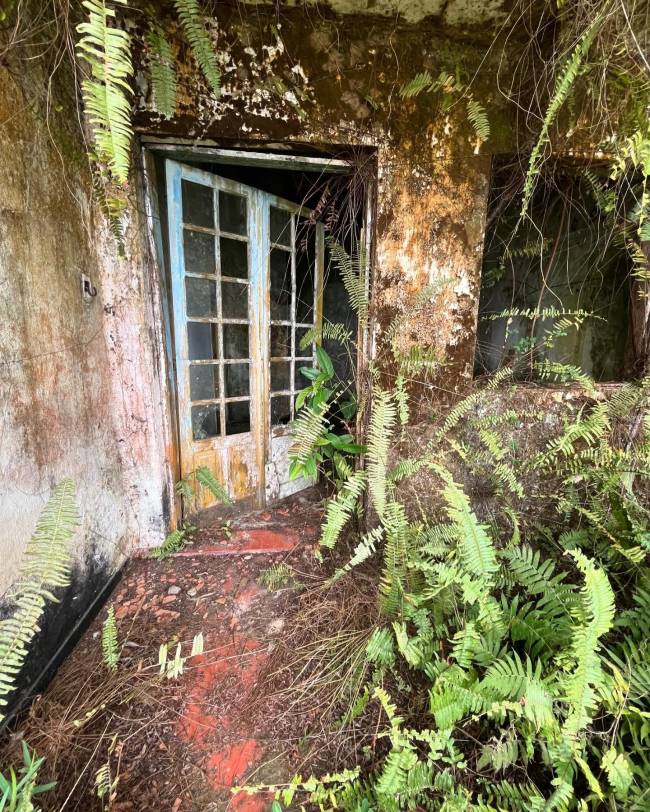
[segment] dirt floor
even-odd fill
[[[286,612],[297,590],[295,585],[318,576],[314,555],[322,516],[317,494],[307,491],[269,509],[215,522],[196,532],[192,545],[162,562],[146,558],[134,559],[128,564],[108,603],[115,607],[121,650],[119,668],[111,674],[102,662],[101,627],[107,612],[102,611],[20,727],[30,745],[47,758],[40,780],[57,779],[58,787],[40,799],[43,810],[107,810],[109,795],[114,812],[130,810],[233,810],[259,812],[270,808],[270,796],[233,793],[231,787],[287,781],[297,767],[302,730],[279,730],[260,702],[260,681],[284,629]],[[172,659],[179,641],[186,660],[183,675],[170,679],[159,676],[158,649],[166,641]],[[278,589],[266,589],[264,573],[278,563],[291,566],[291,580]],[[200,631],[204,637],[204,654],[189,658],[192,640]],[[105,765],[104,798],[99,798],[96,774]]]

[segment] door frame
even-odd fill
[[[238,148],[222,147],[218,141],[143,133],[138,134],[140,165],[138,191],[141,196],[147,226],[146,245],[147,263],[152,273],[151,286],[153,314],[159,348],[159,361],[162,407],[162,425],[166,446],[165,464],[168,496],[163,500],[167,506],[169,526],[175,527],[182,517],[182,503],[174,491],[174,485],[180,477],[180,445],[174,343],[174,328],[171,310],[171,277],[166,226],[167,220],[166,179],[161,173],[156,158],[164,165],[164,159],[202,163],[218,163],[321,174],[352,174],[353,159],[337,158],[327,155],[305,155],[300,144],[284,143],[237,144]],[[367,183],[361,229],[369,271],[367,278],[368,292],[372,291],[372,277],[376,247],[377,164],[375,156],[373,174]],[[368,325],[363,333],[359,327],[357,369],[362,370],[372,352],[372,331]],[[265,455],[270,436],[268,432],[262,447]],[[340,155],[342,147],[331,147]],[[350,145],[351,156],[358,148]],[[368,150],[377,153],[372,145]]]

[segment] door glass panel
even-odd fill
[[[296,361],[295,365],[294,380],[294,387],[296,391],[300,391],[302,389],[307,387],[310,383],[308,379],[300,370],[305,367],[312,367],[311,359],[304,361]]]
[[[250,432],[250,406],[249,401],[241,401],[243,402],[226,403],[226,434],[229,435]]]
[[[189,360],[200,360],[217,359],[219,356],[218,343],[218,326],[213,323],[206,323],[187,321]]]
[[[271,398],[271,426],[283,425],[289,423],[291,419],[290,409],[291,407],[291,396],[277,396]]]
[[[246,235],[247,231],[246,202],[246,198],[239,195],[219,191],[219,226],[221,231],[242,235]]]
[[[249,348],[248,325],[234,324],[223,324],[223,336],[224,358],[230,359],[249,358]]]
[[[282,357],[291,355],[290,326],[286,325],[271,325],[270,332],[271,337],[270,344],[270,353],[271,357]]]
[[[182,180],[182,203],[183,219],[185,223],[213,229],[214,225],[213,198],[213,192],[212,187],[194,183],[187,180]]]
[[[219,436],[219,408],[217,404],[210,404],[206,405],[191,406],[191,416],[193,436],[194,440],[201,440]]]
[[[216,365],[200,365],[192,364],[190,367],[190,396],[191,400],[206,400],[218,398],[219,393],[219,367]]]
[[[295,335],[295,348],[296,356],[311,357],[313,352],[313,342],[304,343],[310,333],[312,333],[313,328],[309,327],[297,327]]]
[[[185,229],[183,234],[184,244],[185,271],[189,273],[206,274],[215,275],[214,237],[210,234]]]
[[[191,317],[213,317],[217,315],[216,291],[215,281],[209,279],[185,277],[186,289],[186,293],[187,315]]]
[[[222,237],[220,239],[220,263],[222,276],[240,278],[244,279],[248,277],[248,242]]]
[[[240,283],[223,281],[221,284],[222,298],[222,319],[248,319],[248,285]]]
[[[291,213],[285,210],[272,206],[270,208],[270,236],[271,242],[280,244],[289,247],[291,246]]]
[[[224,364],[224,395],[226,398],[235,397],[248,396],[250,392],[249,379],[249,364]]]
[[[273,248],[270,255],[270,310],[271,320],[289,321],[291,317],[291,254],[285,250]]]
[[[315,251],[315,229],[306,225],[301,228],[301,232],[296,240],[296,323],[312,323],[314,316],[314,296],[316,260]]]
[[[290,362],[283,362],[271,362],[271,367],[270,384],[272,392],[279,391],[290,390]]]

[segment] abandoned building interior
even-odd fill
[[[516,138],[517,111],[507,105],[489,77],[509,70],[491,44],[507,17],[508,2],[455,0],[269,3],[224,1],[211,5],[207,21],[221,75],[221,96],[216,100],[173,19],[173,3],[160,3],[160,23],[169,36],[177,73],[177,108],[171,119],[157,113],[150,84],[139,3],[120,9],[134,42],[132,167],[119,237],[97,199],[87,159],[89,134],[79,120],[76,78],[30,57],[29,42],[0,63],[0,472],[2,509],[0,595],[9,594],[43,505],[58,481],[73,479],[80,508],[69,585],[58,591],[56,609],[47,607],[11,707],[18,711],[43,687],[113,592],[127,562],[147,558],[177,527],[198,532],[197,544],[222,555],[207,538],[214,528],[238,540],[258,531],[262,516],[307,518],[317,532],[325,479],[292,472],[293,427],[308,387],[322,368],[319,346],[332,362],[332,422],[347,431],[343,403],[362,404],[366,384],[393,386],[398,374],[381,352],[407,357],[420,347],[435,360],[435,373],[407,383],[411,424],[424,428],[402,434],[393,464],[407,445],[425,448],[431,431],[431,403],[455,404],[506,366],[514,368],[512,396],[493,395],[497,415],[518,405],[552,410],[575,396],[562,382],[532,383],[540,363],[579,369],[605,393],[641,376],[645,362],[644,306],[625,241],[601,238],[606,225],[591,178],[608,183],[608,162],[588,144],[548,159],[530,197],[530,216],[520,224],[521,194],[528,162]],[[492,111],[490,140],[481,144],[458,104],[431,116],[422,100],[400,93],[400,87],[425,70],[435,74],[453,62]],[[165,571],[164,589],[192,591],[192,571],[226,596],[232,570],[214,584],[186,550]],[[369,310],[362,313],[349,296],[349,270],[335,253],[340,247],[363,277]],[[222,490],[199,485],[190,512],[182,487],[206,469]]]

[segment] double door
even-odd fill
[[[250,498],[257,504],[285,496],[311,484],[304,479],[289,480],[290,421],[294,418],[296,394],[308,384],[299,368],[315,365],[314,335],[321,326],[324,255],[324,226],[315,222],[309,210],[258,189],[168,159],[166,165],[176,390],[181,475],[191,475],[199,467],[208,467],[234,500]],[[215,501],[210,491],[200,489],[199,507],[208,507]]]

